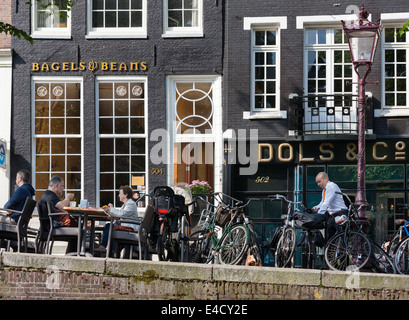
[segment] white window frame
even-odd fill
[[[167,76],[167,103],[166,107],[167,113],[169,138],[168,145],[167,166],[168,178],[168,185],[174,185],[174,143],[193,142],[203,143],[210,142],[214,143],[214,191],[221,192],[223,185],[223,177],[222,172],[224,158],[223,151],[222,107],[222,79],[220,76],[199,75],[183,76]],[[176,112],[175,108],[176,98],[175,90],[177,82],[213,82],[213,103],[214,107],[213,114],[213,126],[211,134],[176,134]]]
[[[375,117],[390,117],[409,116],[409,79],[408,75],[409,67],[409,35],[406,34],[406,43],[385,43],[385,34],[383,31],[381,37],[381,43],[377,49],[378,53],[380,50],[381,60],[381,109],[374,110]],[[385,50],[389,49],[406,49],[407,55],[406,53],[407,60],[406,64],[407,74],[406,84],[407,104],[406,106],[386,106],[385,103],[385,51]],[[389,13],[381,14],[381,20],[384,28],[398,28],[402,27],[403,23],[409,20],[409,12],[405,12],[401,13]]]
[[[163,32],[162,37],[167,38],[167,37],[171,38],[176,37],[204,37],[203,30],[203,0],[197,0],[198,4],[198,25],[195,27],[168,27],[168,0],[163,0]]]
[[[102,138],[145,138],[145,190],[149,190],[149,169],[148,128],[148,78],[144,76],[97,76],[95,80],[95,105],[96,114],[95,112],[96,134],[96,183],[97,187],[96,194],[96,204],[105,205],[100,203],[100,145],[99,140]],[[105,81],[110,82],[133,81],[144,83],[144,126],[145,128],[144,133],[132,134],[133,133],[125,134],[117,134],[114,132],[111,134],[99,134],[99,96],[98,83]],[[141,211],[144,212],[145,208],[139,208]],[[113,172],[116,172],[115,167]]]
[[[34,187],[36,184],[36,152],[35,148],[36,144],[36,138],[81,138],[81,182],[81,198],[84,198],[84,141],[83,104],[83,77],[49,77],[35,76],[31,78],[31,90],[32,94],[31,97],[32,123],[31,128],[32,146],[32,166],[33,170],[32,175],[32,183]],[[79,82],[81,85],[81,101],[80,106],[81,110],[80,117],[80,134],[49,134],[42,136],[36,135],[35,130],[35,86],[36,83],[43,82],[41,81],[48,82],[64,83],[75,82]],[[67,184],[65,181],[65,185],[67,189]],[[65,180],[65,176],[61,178]],[[52,154],[50,149],[50,155]],[[67,153],[64,154],[67,156]]]
[[[100,28],[92,28],[92,6],[93,0],[87,0],[87,30],[86,39],[105,39],[112,38],[110,39],[121,38],[125,38],[140,39],[147,38],[147,0],[142,0],[142,27],[134,28]]]
[[[287,111],[281,110],[280,102],[281,58],[281,29],[287,29],[287,17],[271,16],[273,17],[244,17],[244,22],[243,29],[251,31],[251,45],[250,49],[251,55],[251,61],[250,65],[251,69],[250,76],[251,74],[250,95],[251,93],[250,111],[243,111],[243,119],[267,119],[280,118],[284,119],[287,118]],[[255,108],[255,86],[254,63],[255,65],[254,56],[255,56],[254,52],[261,50],[267,52],[276,52],[276,107],[273,109],[259,109]],[[255,47],[255,31],[272,30],[276,31],[276,46]]]
[[[48,39],[71,39],[71,11],[67,11],[67,27],[63,28],[58,28],[53,27],[47,28],[37,28],[37,8],[39,3],[35,0],[31,0],[31,37],[35,39],[47,38]]]

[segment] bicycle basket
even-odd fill
[[[215,219],[215,221],[214,219],[216,225],[222,227],[220,228],[224,228],[231,218],[229,210],[219,206],[216,212]]]

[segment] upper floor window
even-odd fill
[[[146,0],[88,0],[88,17],[87,21],[88,27],[88,37],[103,38],[109,38],[122,37],[137,38],[146,37]]]
[[[61,4],[61,0],[32,0],[32,38],[67,38],[71,37],[71,23],[70,12],[60,6]]]
[[[383,46],[383,65],[384,71],[382,79],[383,91],[383,104],[384,108],[389,108],[393,107],[400,108],[405,108],[409,105],[407,91],[408,91],[407,70],[407,55],[409,46],[408,45],[406,34],[401,35],[403,36],[396,35],[399,28],[390,27],[392,28],[385,28],[383,36],[384,37]]]
[[[251,54],[250,77],[250,111],[243,111],[243,119],[275,118],[286,118],[286,111],[280,109],[280,31],[287,28],[287,22],[286,17],[244,17],[244,30],[251,30],[251,38],[250,48]]]
[[[202,0],[164,0],[164,36],[203,36],[202,19]]]

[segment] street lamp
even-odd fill
[[[354,69],[358,76],[358,88],[359,92],[358,97],[358,154],[357,177],[357,195],[355,204],[358,207],[362,205],[358,212],[359,218],[363,220],[367,219],[365,211],[368,204],[366,200],[365,171],[365,101],[365,92],[366,78],[370,71],[373,61],[377,44],[381,32],[380,19],[376,24],[368,20],[368,14],[363,5],[358,15],[358,19],[348,24],[342,21],[343,29],[346,34],[348,41],[353,65]]]

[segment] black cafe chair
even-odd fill
[[[68,226],[60,227],[55,227],[53,222],[53,218],[59,215],[68,214],[65,212],[57,212],[59,213],[52,212],[50,203],[47,202],[48,214],[48,222],[46,218],[40,219],[40,231],[47,233],[46,247],[45,251],[47,254],[51,254],[53,249],[54,241],[61,241],[71,243],[74,241],[77,241],[76,252],[65,252],[67,254],[80,256],[81,248],[81,238],[82,232],[81,219],[78,219],[78,227],[66,227]],[[42,238],[45,239],[45,235],[43,233]]]
[[[36,235],[36,230],[29,227],[29,223],[31,219],[33,212],[37,205],[37,201],[29,197],[27,197],[25,204],[22,211],[0,208],[1,211],[7,211],[16,213],[20,213],[20,216],[17,223],[18,224],[0,223],[0,239],[8,241],[7,250],[9,250],[12,242],[17,244],[17,251],[20,252],[23,245],[24,247],[24,252],[28,252],[29,246],[32,244],[28,242],[28,237]],[[31,249],[35,250],[34,245]]]
[[[140,234],[142,218],[135,219],[125,218],[127,219],[121,218],[120,221],[122,223],[130,223],[138,226],[139,227],[137,231],[129,231],[124,228],[118,227],[118,225],[114,225],[114,221],[120,218],[111,216],[109,231],[107,250],[107,257],[110,257],[112,251],[115,253],[115,257],[119,257],[121,248],[129,246],[130,248],[129,259],[132,259],[133,255],[133,247],[136,246],[138,247],[139,260],[146,259],[147,251],[146,253],[147,246],[143,245],[143,251],[142,248],[142,240]],[[111,251],[111,245],[114,248]]]

